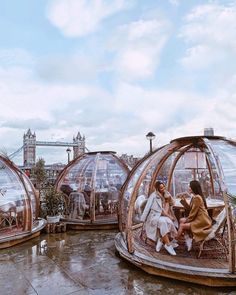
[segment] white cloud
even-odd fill
[[[51,134],[58,134],[66,140],[71,141],[73,136],[81,129],[82,124],[77,124],[80,120],[81,114],[84,108],[88,110],[87,114],[83,114],[83,118],[88,118],[86,126],[87,128],[92,122],[93,117],[90,124],[89,117],[92,114],[89,112],[91,100],[96,97],[96,104],[100,101],[102,105],[108,105],[109,97],[106,92],[97,87],[82,85],[55,84],[50,84],[35,80],[35,76],[33,72],[21,67],[10,67],[8,68],[0,68],[0,87],[1,91],[0,102],[0,134],[1,142],[0,149],[5,149],[10,153],[19,148],[22,144],[22,137],[24,132],[29,128],[36,132],[41,140],[50,140]],[[49,159],[54,155],[48,154]],[[60,112],[60,116],[56,115]]]
[[[48,19],[67,37],[85,37],[74,41],[60,37],[61,47],[58,47],[58,36],[54,29],[44,37],[52,38],[50,44],[40,41],[36,44],[29,43],[35,39],[25,39],[25,25],[19,24],[19,39],[26,40],[27,47],[40,54],[48,51],[48,60],[41,56],[36,58],[23,49],[0,49],[0,143],[0,148],[12,153],[22,145],[22,137],[29,127],[36,132],[38,140],[52,141],[61,140],[70,142],[78,131],[85,135],[87,147],[91,150],[116,150],[119,154],[126,153],[142,156],[150,148],[145,136],[151,130],[157,135],[153,143],[155,147],[162,145],[177,137],[203,134],[204,127],[214,127],[216,134],[235,138],[236,123],[235,119],[236,107],[235,98],[236,88],[235,57],[236,23],[236,5],[234,1],[229,7],[211,1],[210,4],[196,6],[185,19],[180,35],[188,47],[181,63],[189,69],[205,69],[200,74],[196,71],[185,72],[177,63],[172,63],[183,47],[176,49],[178,45],[173,35],[179,28],[179,22],[174,22],[178,17],[166,20],[163,15],[173,15],[173,9],[160,15],[159,4],[150,12],[150,2],[152,7],[155,1],[95,0],[54,0],[49,2],[48,11]],[[45,158],[47,162],[66,162],[67,156],[65,149],[46,151],[38,149],[37,153]],[[127,8],[126,2],[139,4],[127,13],[122,15],[117,13]],[[102,24],[104,30],[94,38],[86,37],[88,33],[96,32]],[[168,5],[160,5],[164,9],[182,2],[174,0],[169,0]],[[156,75],[162,57],[165,68],[159,67],[160,72]],[[188,8],[183,3],[183,12]],[[210,65],[214,71],[207,70]],[[106,38],[111,38],[109,45]],[[142,78],[147,80],[138,83]],[[32,34],[36,26],[32,26]],[[115,24],[119,27],[114,31]],[[126,25],[120,26],[125,21]],[[44,24],[43,29],[49,24]]]
[[[116,90],[116,109],[121,112],[125,109],[127,113],[131,113],[136,119],[136,126],[130,128],[130,133],[137,135],[139,132],[144,133],[151,130],[158,133],[162,132],[169,134],[170,129],[186,125],[193,119],[198,116],[199,110],[201,110],[204,103],[206,110],[209,110],[210,102],[205,103],[206,97],[191,93],[192,92],[181,91],[177,89],[163,90],[154,88],[150,91],[139,86],[132,85],[125,83],[121,83]]]
[[[187,51],[185,56],[181,61],[183,65],[190,68],[205,68],[216,63],[225,63],[226,60],[232,59],[236,51],[236,25],[235,21],[236,17],[236,4],[234,3],[228,6],[215,3],[200,5],[196,7],[189,13],[185,19],[185,24],[182,28],[179,36],[183,38],[190,47]]]
[[[210,47],[206,45],[200,44],[202,45],[197,45],[186,50],[186,53],[185,57],[183,57],[181,61],[182,65],[186,67],[194,70],[199,69],[203,69],[206,67],[213,65],[223,57],[220,52],[216,49],[214,50]]]
[[[155,64],[151,56],[155,54],[151,48],[149,49],[143,49],[127,48],[125,51],[120,54],[118,63],[117,64],[119,72],[124,78],[128,78],[135,79],[144,78],[148,77],[152,75],[155,69]]]
[[[141,154],[145,147],[145,141],[144,136],[148,131],[152,131],[156,134],[156,138],[154,142],[155,147],[165,144],[171,140],[178,137],[198,135],[203,135],[204,128],[212,126],[215,130],[215,134],[232,138],[236,138],[235,132],[236,128],[235,114],[236,112],[235,94],[236,85],[232,81],[230,91],[228,85],[222,90],[218,87],[215,91],[217,94],[206,95],[202,95],[183,90],[174,89],[162,90],[155,88],[148,90],[140,86],[136,86],[128,84],[119,84],[116,91],[116,108],[121,111],[124,110],[136,117],[136,125],[131,127],[128,122],[129,131],[137,141],[137,146],[133,148],[133,152],[137,154]]]
[[[204,127],[213,126],[217,134],[233,137],[236,126],[233,115],[236,111],[235,96],[231,94],[235,92],[236,84],[234,79],[227,86],[230,91],[217,89],[219,95],[213,98],[176,89],[162,90],[155,87],[148,89],[128,83],[118,83],[113,93],[109,93],[101,88],[77,84],[73,85],[46,84],[41,81],[34,81],[34,74],[22,68],[13,69],[0,69],[0,87],[3,91],[0,100],[1,105],[0,114],[0,132],[1,144],[0,149],[5,149],[10,153],[21,146],[23,133],[30,127],[36,134],[38,140],[50,141],[55,140],[72,141],[72,137],[79,131],[86,136],[87,147],[91,150],[116,150],[119,154],[126,153],[142,156],[148,149],[148,143],[144,135],[149,131],[153,131],[157,136],[153,143],[155,147],[162,145],[177,137],[203,134]],[[38,149],[37,156],[42,155],[48,163],[53,162],[66,162],[66,153],[64,149],[57,151],[46,151]],[[22,164],[22,159],[17,162]]]
[[[51,23],[55,26],[59,28],[65,36],[72,37],[80,37],[96,31],[103,20],[108,17],[122,10],[127,6],[124,0],[115,0],[111,1],[107,0],[51,0],[48,7],[47,16]]]
[[[170,23],[168,21],[161,19],[152,19],[148,20],[140,20],[124,26],[120,27],[118,31],[113,38],[111,42],[110,48],[116,52],[116,59],[114,65],[114,67],[122,78],[130,80],[147,78],[153,75],[160,61],[161,54],[169,34]]]
[[[12,119],[16,116],[21,119],[28,118],[33,118],[37,117],[49,120],[51,119],[50,112],[57,104],[59,102],[63,104],[64,102],[79,98],[83,94],[87,92],[82,87],[68,86],[54,85],[48,86],[35,81],[33,78],[33,73],[23,68],[13,68],[9,69],[0,69],[0,81],[1,95],[0,99],[1,105],[1,116]]]

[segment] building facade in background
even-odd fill
[[[133,168],[135,165],[141,158],[135,157],[132,155],[123,154],[119,157],[128,167]]]

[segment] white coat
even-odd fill
[[[146,234],[148,238],[154,241],[156,241],[158,237],[158,222],[163,210],[162,206],[162,202],[161,197],[157,196],[156,192],[153,192],[148,199],[147,203],[144,209],[143,213],[141,217],[141,221],[145,222],[144,226],[145,228]]]

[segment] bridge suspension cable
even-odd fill
[[[8,156],[10,159],[14,158],[17,154],[21,152],[24,146],[25,145],[22,146],[14,152],[12,153]]]

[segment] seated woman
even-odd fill
[[[170,218],[174,223],[175,227],[178,228],[178,222],[173,210],[173,206],[175,202],[174,199],[168,191],[167,191],[164,183],[160,181],[158,181],[156,182],[157,188],[157,193],[163,201],[163,209]]]
[[[192,195],[192,198],[189,207],[189,214],[187,218],[181,218],[178,232],[177,239],[179,239],[185,232],[185,239],[188,251],[190,251],[192,247],[192,240],[186,232],[190,232],[193,236],[193,239],[197,242],[202,240],[211,232],[212,221],[208,214],[206,201],[203,195],[201,187],[198,180],[191,181],[189,186],[189,190]],[[185,197],[181,196],[182,201],[185,201]]]
[[[155,190],[150,196],[144,209],[143,213],[140,220],[146,223],[144,224],[145,228],[147,237],[154,241],[157,241],[156,247],[156,251],[159,252],[163,245],[163,244],[168,253],[172,255],[177,255],[169,238],[169,234],[173,238],[177,235],[177,231],[173,222],[174,218],[165,209],[165,200],[163,196],[159,193],[158,189],[160,190],[164,185],[162,182],[158,181],[155,184]],[[158,229],[159,229],[161,237],[158,240]]]
[[[86,203],[83,193],[79,191],[75,190],[76,191],[71,192],[69,196],[69,218],[72,219],[83,219],[85,214],[85,212],[89,207]]]

